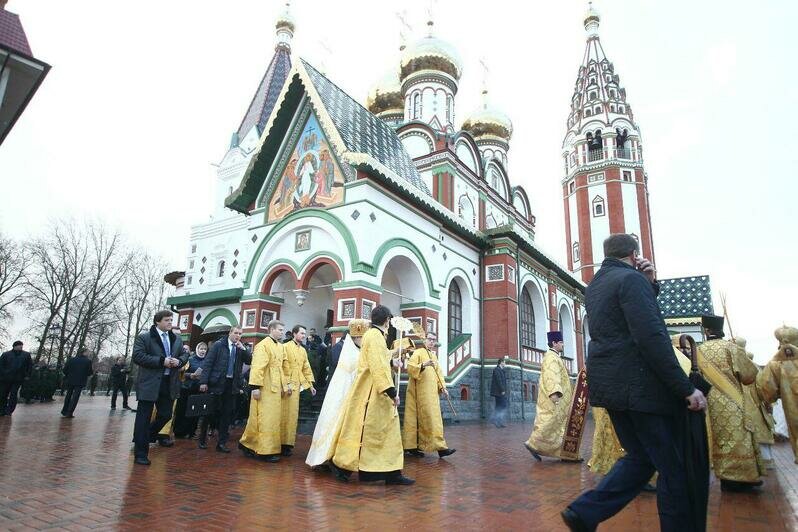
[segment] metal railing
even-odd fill
[[[588,153],[588,162],[593,162],[601,160],[605,159],[604,158],[604,156],[603,149],[597,149],[593,150],[589,150]]]

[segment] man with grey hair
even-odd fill
[[[595,488],[584,493],[560,514],[571,530],[594,530],[599,524],[616,514],[641,492],[655,471],[659,472],[657,495],[661,531],[692,530],[691,510],[684,459],[679,450],[682,446],[678,421],[685,408],[703,411],[707,403],[703,393],[695,388],[678,363],[656,299],[659,290],[654,265],[648,260],[639,256],[639,244],[634,236],[626,234],[613,234],[604,241],[605,258],[600,269],[586,290],[585,305],[590,325],[591,340],[588,348],[587,375],[590,405],[606,408],[620,442],[626,453]]]

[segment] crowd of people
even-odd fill
[[[548,332],[548,350],[542,359],[533,431],[524,445],[535,460],[553,459],[571,463],[583,462],[579,452],[588,404],[592,407],[595,425],[589,469],[604,476],[597,486],[570,503],[561,516],[571,530],[592,530],[622,509],[644,489],[656,491],[661,530],[705,530],[710,467],[725,491],[756,491],[772,464],[775,421],[771,404],[780,401],[784,406],[782,414],[798,464],[798,364],[798,328],[783,326],[775,331],[779,351],[763,369],[755,365],[743,338],[725,339],[723,316],[703,316],[704,341],[698,345],[689,335],[670,335],[657,304],[658,286],[654,264],[638,255],[638,242],[632,235],[614,234],[604,240],[604,263],[587,289],[585,300],[591,335],[586,366],[573,382],[563,359],[563,334],[559,331]],[[173,325],[170,309],[155,313],[152,328],[136,337],[131,361],[137,366],[136,411],[128,406],[129,368],[121,356],[110,372],[111,409],[116,409],[117,395],[122,394],[122,408],[134,411],[134,463],[149,466],[150,445],[173,446],[173,438],[195,438],[203,450],[214,437],[216,452],[230,454],[230,427],[240,422],[245,428],[236,446],[248,457],[273,464],[294,453],[302,391],[312,399],[320,388],[326,392],[305,463],[313,469],[330,471],[340,482],[348,482],[357,471],[359,480],[411,486],[414,481],[402,474],[405,459],[436,452],[441,459],[456,452],[445,442],[440,399],[449,397],[436,353],[436,333],[415,330],[416,342],[398,341],[389,308],[377,304],[368,320],[355,318],[334,345],[298,323],[288,331],[279,319],[268,323],[268,336],[252,347],[241,342],[242,329],[236,326],[209,346],[201,341],[192,354]],[[33,398],[51,402],[58,381],[46,367],[35,367],[20,341],[0,357],[0,415],[13,415],[21,387]],[[82,392],[94,374],[91,350],[82,349],[65,364],[61,386],[66,392],[61,415],[71,419]],[[498,360],[489,389],[496,402],[492,423],[505,427],[509,393],[504,359]],[[408,374],[403,420],[400,424],[399,373]]]

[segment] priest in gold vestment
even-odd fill
[[[790,440],[796,464],[798,464],[798,328],[785,326],[784,325],[774,332],[779,344],[778,352],[757,377],[756,387],[761,398],[769,404],[781,399],[788,428]]]
[[[765,471],[750,414],[746,411],[743,385],[754,384],[759,369],[735,343],[723,339],[723,316],[702,316],[702,322],[708,340],[699,346],[699,367],[703,375],[713,386],[707,397],[708,433],[710,444],[710,460],[716,477],[720,478],[722,491],[748,491],[762,484],[760,477]]]
[[[282,395],[292,393],[288,383],[288,376],[283,372],[284,350],[281,342],[284,332],[284,323],[273,319],[268,326],[268,336],[255,346],[250,373],[249,384],[252,389],[249,415],[246,427],[239,442],[239,448],[248,456],[270,462],[278,462],[281,451],[281,419],[282,415],[281,399]]]
[[[386,336],[391,315],[390,310],[381,304],[372,309],[371,318],[372,327],[363,336],[357,374],[345,407],[344,417],[331,464],[331,469],[339,481],[347,482],[352,471],[359,471],[359,481],[385,480],[386,484],[410,485],[415,481],[403,476],[401,472],[404,457],[400,424],[397,409],[400,402],[398,390],[394,383],[392,369],[399,370],[386,344]]]
[[[536,460],[541,461],[541,455],[556,458],[570,462],[578,462],[582,460],[564,459],[561,454],[572,397],[572,386],[566,365],[561,357],[564,347],[562,332],[558,331],[547,332],[549,349],[544,356],[541,368],[537,400],[536,415],[532,432],[528,441],[523,444]]]
[[[759,397],[755,383],[750,385],[743,385],[744,394],[744,400],[746,415],[751,421],[757,443],[759,444],[760,452],[763,462],[768,469],[772,469],[774,465],[771,446],[775,443],[774,434],[775,422],[771,414],[767,409],[766,403]],[[747,341],[743,338],[738,336],[734,338],[735,344],[743,350],[751,361],[753,361],[753,353],[745,351]]]
[[[313,385],[315,381],[308,359],[307,352],[304,346],[307,336],[306,328],[301,325],[295,325],[292,330],[293,339],[283,344],[284,353],[283,372],[287,377],[288,387],[292,393],[283,395],[281,402],[282,411],[281,416],[281,455],[290,456],[296,441],[299,407],[300,392],[309,389],[312,395],[316,396],[316,390]]]
[[[440,394],[448,395],[436,356],[432,352],[438,337],[432,332],[427,332],[425,338],[424,347],[414,351],[407,363],[409,378],[405,401],[404,420],[402,435],[404,449],[409,455],[423,457],[425,452],[437,452],[441,458],[453,454],[455,449],[449,449],[444,439],[444,430],[439,398]]]

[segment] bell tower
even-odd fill
[[[562,147],[564,174],[562,181],[566,231],[568,267],[586,283],[590,282],[603,259],[603,240],[613,233],[630,233],[639,240],[641,255],[654,261],[654,255],[648,196],[647,177],[643,163],[641,135],[626,94],[613,65],[606,56],[598,35],[600,16],[591,4],[584,17],[584,26],[587,33],[586,47],[573,92],[567,124],[567,131]]]

